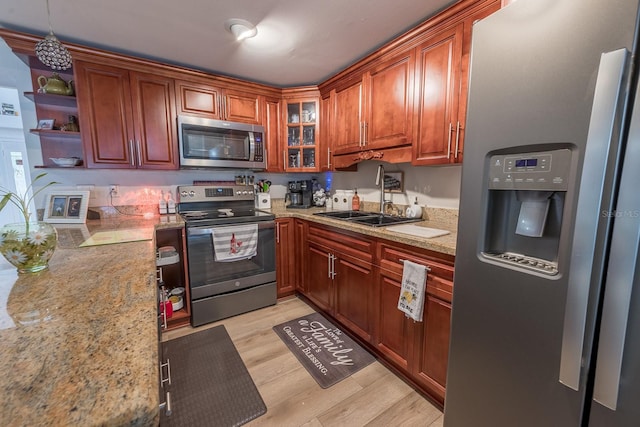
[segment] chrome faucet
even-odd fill
[[[384,176],[385,174],[383,165],[379,165],[377,171],[376,180],[375,184],[380,186],[380,213],[384,215],[385,201],[385,183]]]

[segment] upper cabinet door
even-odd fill
[[[267,172],[282,172],[284,167],[282,162],[281,149],[281,103],[280,99],[274,98],[266,98],[265,100],[263,124],[265,128]]]
[[[74,66],[76,73],[76,84],[78,100],[78,108],[84,147],[88,168],[136,168],[132,152],[134,136],[130,86],[128,70],[119,68],[80,61],[75,61]]]
[[[179,80],[175,82],[178,114],[184,114],[204,117],[216,119],[221,119],[221,106],[222,90],[213,86],[183,81]]]
[[[223,100],[223,111],[225,120],[260,125],[262,124],[261,109],[261,98],[259,95],[225,88]]]
[[[416,140],[413,146],[413,153],[412,164],[419,165],[450,163],[456,160],[459,147],[459,136],[460,124],[458,120],[458,110],[462,52],[463,23],[454,27],[444,30],[428,40],[416,49],[418,64],[416,74],[416,103],[417,113]]]
[[[133,168],[178,169],[174,95],[174,87],[171,79],[133,72],[121,68],[84,62],[76,61],[78,100],[78,107],[88,168]]]
[[[185,114],[221,120],[225,120],[253,124],[262,124],[261,98],[259,95],[234,89],[217,87],[213,85],[183,81],[176,81],[176,90],[178,114]]]
[[[360,151],[362,145],[364,127],[362,111],[363,83],[361,79],[347,86],[337,89],[335,93],[335,110],[333,130],[333,141],[332,145],[334,155]]]
[[[377,66],[366,76],[366,116],[363,145],[363,149],[378,149],[396,147],[412,144],[413,94],[413,88],[415,61],[415,53],[413,49],[405,53],[388,60]]]
[[[135,128],[135,143],[136,163],[139,168],[152,169],[178,169],[178,153],[176,111],[174,97],[175,88],[173,79],[146,74],[132,72],[130,77]]]

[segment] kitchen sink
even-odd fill
[[[313,215],[324,216],[337,219],[343,219],[347,220],[360,217],[368,217],[372,215],[378,215],[380,214],[358,211],[333,211],[329,212],[318,212]]]
[[[394,225],[421,221],[421,218],[407,218],[372,212],[352,211],[335,211],[331,212],[320,212],[313,214],[316,215],[347,221],[354,223],[376,227]]]

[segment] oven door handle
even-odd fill
[[[226,224],[214,227],[209,226],[197,227],[188,227],[187,229],[188,235],[194,236],[199,235],[213,234],[213,229],[220,229],[226,226],[237,226],[243,224],[251,224],[249,223],[236,223],[232,224]],[[269,229],[275,229],[276,221],[261,221],[257,222],[258,226],[258,230]]]

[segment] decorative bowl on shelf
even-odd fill
[[[50,158],[57,166],[64,167],[73,167],[81,164],[83,160],[77,157],[64,157],[62,158]]]

